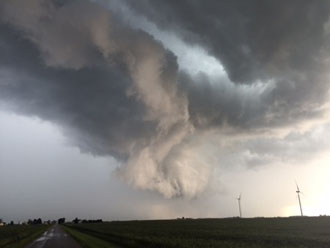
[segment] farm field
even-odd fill
[[[49,225],[9,225],[0,228],[0,247],[3,248],[19,248],[23,247],[36,238],[49,228]]]
[[[66,228],[73,231],[77,240],[81,238],[80,243],[85,247],[233,247],[270,248],[281,247],[292,248],[297,247],[301,248],[306,247],[330,247],[330,217],[292,217],[290,218],[262,218],[240,219],[236,218],[220,219],[194,219],[139,221],[118,221],[88,224],[67,224]],[[95,242],[103,242],[102,246],[95,245]]]

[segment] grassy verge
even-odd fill
[[[62,228],[68,233],[84,248],[112,248],[117,247],[119,246],[115,246],[103,240],[97,238],[78,231],[68,227],[69,226],[63,226],[62,224]]]
[[[50,226],[50,225],[27,226],[16,225],[12,226],[1,227],[0,231],[0,247],[7,248],[22,248],[36,239],[44,233]]]

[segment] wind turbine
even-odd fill
[[[303,216],[303,212],[301,203],[300,194],[301,192],[298,186],[297,181],[296,184],[297,190],[296,191],[298,198],[300,208],[301,216]]]
[[[241,205],[241,192],[238,197],[239,198],[235,198],[238,200],[239,212],[239,217],[242,218]]]

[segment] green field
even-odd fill
[[[262,218],[240,219],[236,218],[220,219],[205,219],[165,220],[143,221],[119,221],[89,224],[71,224],[66,226],[74,232],[73,236],[85,247],[205,247],[249,247],[254,248],[297,247],[301,248],[306,247],[311,247],[315,248],[320,247],[330,248],[330,217],[296,217],[294,218]],[[96,245],[95,242],[103,242],[102,245]]]
[[[0,227],[0,247],[9,248],[19,248],[23,247],[36,238],[49,228],[49,225],[7,225],[9,226]]]

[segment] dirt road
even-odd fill
[[[40,237],[27,246],[25,247],[28,248],[81,248],[81,246],[70,236],[65,232],[62,229],[59,225],[56,225],[52,227],[47,231]]]

